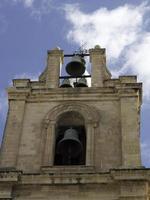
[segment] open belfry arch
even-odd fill
[[[63,50],[57,48],[48,51],[47,58],[47,66],[41,74],[38,81],[32,81],[29,79],[13,79],[13,85],[7,89],[8,94],[9,106],[0,155],[0,199],[33,200],[37,199],[48,200],[82,200],[86,199],[93,200],[110,200],[129,199],[148,200],[150,194],[149,190],[150,170],[143,167],[141,162],[140,141],[140,113],[142,84],[137,82],[136,76],[121,76],[115,79],[111,78],[111,74],[108,69],[106,63],[106,54],[105,49],[97,45],[85,52],[77,52],[73,54],[64,54]],[[66,57],[70,58],[65,68],[67,75],[62,77],[60,70]],[[92,72],[88,75],[84,75],[87,67],[86,57],[89,57]]]
[[[53,108],[47,115],[43,122],[45,124],[44,127],[43,131],[46,132],[42,135],[46,136],[45,141],[47,142],[43,145],[44,149],[44,154],[43,156],[45,165],[47,165],[51,166],[55,165],[54,158],[57,150],[56,148],[57,136],[58,138],[57,132],[59,128],[64,127],[64,129],[63,129],[59,131],[63,134],[65,132],[65,128],[75,127],[76,130],[77,129],[83,133],[79,133],[81,134],[81,139],[83,135],[83,140],[82,142],[84,143],[83,147],[85,152],[84,153],[84,160],[83,164],[87,166],[93,166],[94,158],[94,136],[96,133],[96,127],[98,127],[99,119],[99,115],[96,109],[92,106],[90,107],[79,102],[74,102],[74,101],[71,103],[63,103]],[[57,166],[57,161],[56,164]]]

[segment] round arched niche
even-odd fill
[[[55,143],[57,139],[57,134],[58,125],[60,125],[60,127],[63,123],[74,122],[70,124],[73,126],[79,125],[84,126],[85,130],[86,145],[85,154],[85,161],[84,165],[87,166],[93,166],[94,164],[94,137],[96,128],[98,128],[99,124],[99,114],[97,110],[92,106],[89,106],[85,104],[83,104],[79,102],[73,102],[69,103],[66,103],[60,104],[55,107],[51,110],[49,111],[44,120],[43,133],[45,138],[45,142],[43,145],[43,153],[44,151],[42,165],[45,166],[55,166]],[[70,120],[73,119],[74,117],[74,121]]]
[[[55,131],[56,136],[55,139],[54,165],[85,165],[86,149],[86,130],[84,117],[78,112],[73,111],[69,111],[64,113],[59,116],[56,122]],[[59,151],[60,145],[65,145],[66,149],[65,150],[66,152]],[[69,146],[71,151],[72,150],[74,149],[75,152],[72,156],[70,155],[69,157]],[[76,154],[75,154],[77,152],[80,151],[77,156]],[[66,133],[67,135],[69,132],[69,136],[66,137]],[[74,136],[74,132],[75,130],[75,134]],[[67,147],[68,145],[68,149]]]

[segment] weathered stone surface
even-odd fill
[[[26,174],[19,172],[19,171],[7,173],[7,182],[3,181],[0,176],[0,199],[29,199],[51,199],[49,200],[58,199],[65,199],[67,198],[72,200],[79,199],[96,199],[94,200],[109,199],[111,200],[116,199],[147,199],[149,196],[149,192],[150,170],[138,169],[115,169],[107,172],[101,173],[81,173],[57,173],[55,170],[55,173],[43,172],[34,174],[30,173]],[[0,172],[4,174],[6,179],[6,172]],[[13,176],[15,179],[11,180]]]
[[[96,200],[112,200],[116,199],[125,200],[136,199],[147,200],[150,194],[149,189],[150,173],[149,169],[142,168],[140,150],[140,129],[139,124],[140,120],[141,90],[141,83],[137,83],[136,76],[122,76],[117,79],[111,79],[111,75],[106,67],[105,50],[97,47],[90,50],[90,57],[92,65],[92,87],[86,88],[59,88],[59,68],[63,58],[63,51],[57,48],[48,52],[47,66],[45,70],[39,78],[39,81],[31,81],[28,79],[14,79],[12,87],[8,88],[9,108],[4,136],[1,149],[0,166],[0,199],[15,199],[22,200],[27,199],[60,200],[81,200],[85,199]],[[85,126],[86,134],[85,165],[61,166],[54,165],[54,161],[55,147],[57,124],[61,116],[65,116],[70,113],[74,113],[68,121],[63,121],[64,125],[68,122]],[[76,116],[80,116],[77,120]]]

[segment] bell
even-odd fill
[[[87,80],[84,78],[80,78],[76,85],[74,86],[77,87],[88,87],[87,84]]]
[[[80,155],[80,154],[82,151],[82,145],[78,137],[78,132],[74,129],[70,128],[65,131],[63,139],[61,139],[58,143],[57,149],[60,154],[66,157],[68,157],[68,159],[75,158]]]
[[[81,76],[85,71],[85,62],[84,58],[80,57],[82,56],[76,55],[72,57],[72,61],[70,62],[66,65],[66,70],[69,75],[77,77],[77,76]]]
[[[62,82],[61,86],[59,87],[63,88],[67,87],[65,88],[69,87],[72,87],[70,83],[70,80],[68,79],[64,79]]]

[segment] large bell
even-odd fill
[[[85,71],[85,62],[84,58],[78,55],[76,55],[72,57],[72,61],[70,62],[66,65],[66,69],[67,73],[71,75],[72,76],[76,76],[74,77],[81,76]]]
[[[72,87],[70,83],[70,80],[68,79],[64,79],[62,82],[61,86],[59,87],[63,88],[68,87]]]
[[[77,158],[75,157],[79,156],[82,151],[82,145],[80,141],[78,136],[78,132],[74,129],[70,128],[65,131],[63,139],[60,140],[57,147],[58,153],[59,153],[64,156],[68,158],[68,160],[72,158]]]
[[[84,78],[80,78],[76,85],[74,86],[77,87],[88,87],[87,84],[87,80]]]

